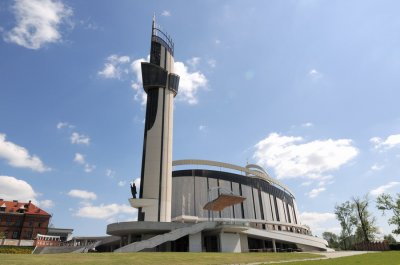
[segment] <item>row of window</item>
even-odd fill
[[[3,222],[5,225],[6,226],[21,226],[22,222],[22,220],[20,219],[16,219],[16,220],[12,218],[8,217],[9,218],[0,218],[0,227]],[[25,221],[24,226],[35,227],[33,226],[42,227],[46,224],[43,221],[39,222],[29,221]]]
[[[10,234],[11,235],[11,239],[19,239],[20,237],[20,232],[18,231],[4,231],[4,238],[9,238]],[[22,233],[22,239],[33,239],[33,235],[35,237],[37,233],[32,234],[34,233],[31,231],[26,231]]]

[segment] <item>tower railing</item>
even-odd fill
[[[174,44],[171,37],[161,29],[161,27],[154,23],[153,22],[152,33],[152,41],[155,41],[160,43],[168,49],[172,56],[174,56]]]

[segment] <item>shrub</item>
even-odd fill
[[[0,253],[3,254],[31,254],[34,248],[35,247],[25,246],[0,246]]]

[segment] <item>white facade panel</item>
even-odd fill
[[[273,221],[273,217],[271,209],[271,205],[270,201],[269,194],[265,193],[266,192],[261,192],[263,208],[264,212],[264,219],[269,221]]]
[[[242,215],[242,204],[237,204],[233,206],[234,208],[234,216],[239,219],[243,218]],[[240,195],[240,193],[239,184],[235,182],[232,182],[232,190],[234,194],[239,195]]]
[[[244,214],[245,219],[255,219],[254,207],[253,203],[252,192],[252,188],[246,185],[241,185],[242,191],[242,196],[246,198],[247,199],[243,202]]]
[[[200,217],[207,218],[208,218],[208,211],[204,210],[203,209],[204,205],[208,202],[208,193],[207,182],[207,178],[203,177],[195,177],[195,207],[196,215]]]
[[[261,208],[260,210],[261,205],[260,205],[258,189],[254,188],[253,189],[253,196],[255,212],[255,219],[259,219],[259,220],[263,219],[261,217]]]
[[[227,191],[231,191],[231,181],[219,180],[219,185],[220,187],[226,189],[219,192],[223,193],[227,193]],[[221,212],[221,217],[224,218],[233,218],[233,206],[231,206],[226,208],[222,211]]]
[[[278,214],[275,202],[275,197],[273,195],[269,195],[270,199],[270,201],[272,208],[272,212],[273,220],[276,221],[280,221],[280,218]]]

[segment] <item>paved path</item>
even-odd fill
[[[331,252],[321,253],[321,254],[326,256],[328,259],[331,258],[335,258],[351,256],[364,254],[369,253],[373,253],[377,251],[337,251],[335,252]]]
[[[249,263],[245,265],[247,265],[271,264],[271,263],[275,264],[284,263],[294,262],[303,261],[322,260],[336,258],[351,256],[364,254],[369,253],[374,253],[374,251],[338,251],[334,252],[308,252],[308,253],[324,255],[326,257],[311,258],[282,261],[261,262],[253,263]]]

